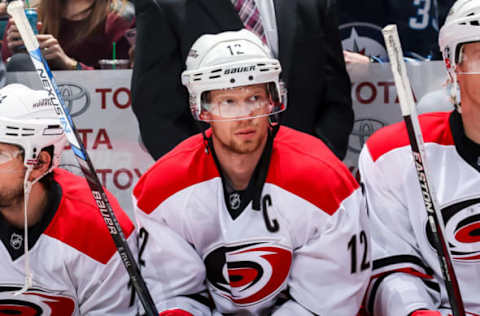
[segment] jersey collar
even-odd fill
[[[266,144],[263,152],[259,160],[252,176],[246,189],[241,191],[237,191],[233,189],[228,179],[223,172],[215,152],[211,137],[208,138],[208,146],[210,149],[218,171],[221,177],[225,202],[228,212],[234,221],[252,201],[252,209],[255,210],[260,211],[260,201],[263,188],[267,175],[272,153],[274,137],[279,128],[275,128],[269,132]]]
[[[460,156],[470,165],[475,169],[480,172],[480,145],[474,142],[467,137],[464,131],[463,123],[460,115],[455,109],[451,114],[449,118],[449,122],[450,126],[456,149]]]

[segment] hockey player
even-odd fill
[[[457,102],[455,111],[449,112],[426,114],[419,117],[425,145],[425,157],[432,188],[435,193],[444,222],[445,238],[450,246],[453,263],[467,315],[480,315],[480,309],[480,139],[480,2],[476,0],[459,0],[452,8],[439,36],[439,42],[450,78],[460,86],[461,103]],[[368,140],[360,155],[360,171],[365,187],[373,234],[373,274],[365,306],[373,315],[404,316],[448,315],[452,314],[437,255],[432,242],[433,234],[427,222],[427,216],[405,126],[402,122],[380,130]]]
[[[186,61],[187,69],[182,75],[182,81],[189,89],[191,110],[195,118],[209,123],[212,128],[203,133],[189,138],[159,160],[140,180],[134,190],[136,213],[140,228],[141,260],[147,262],[143,273],[158,308],[165,315],[315,315],[357,315],[370,273],[369,237],[364,199],[358,185],[348,170],[319,139],[273,123],[276,114],[284,110],[285,91],[279,83],[280,65],[267,48],[252,32],[242,31],[201,36],[194,44]]]
[[[85,180],[62,169],[57,168],[66,140],[46,91],[35,91],[16,83],[0,89],[0,294],[0,315],[50,315],[54,316],[81,315],[136,315],[136,305],[131,303],[131,292],[128,288],[128,275]],[[136,244],[134,227],[113,196],[109,195],[109,199],[132,249],[136,252]]]

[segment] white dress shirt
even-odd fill
[[[275,11],[274,7],[273,0],[254,0],[259,11],[261,21],[267,41],[269,47],[274,55],[274,57],[278,57],[278,35],[276,21]],[[231,0],[233,4],[235,0]]]

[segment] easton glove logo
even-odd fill
[[[11,315],[34,316],[46,315],[55,316],[67,316],[73,314],[75,306],[73,299],[69,297],[56,294],[36,288],[29,289],[28,291],[20,295],[15,296],[13,293],[21,289],[21,287],[13,286],[0,286],[0,315]]]
[[[207,271],[207,278],[209,283],[218,294],[227,298],[237,305],[244,306],[255,304],[267,299],[279,292],[286,281],[291,266],[292,254],[291,250],[269,241],[261,241],[233,245],[228,247],[221,247],[214,249],[206,255],[204,260]]]
[[[441,211],[445,225],[445,233],[450,249],[453,260],[465,261],[480,260],[480,198],[463,201],[444,207]],[[429,225],[426,222],[426,231],[428,239],[433,248],[433,236]]]

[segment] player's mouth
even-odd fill
[[[234,135],[244,139],[248,139],[254,137],[255,133],[256,135],[256,130],[253,128],[246,128],[238,130],[237,130]]]

